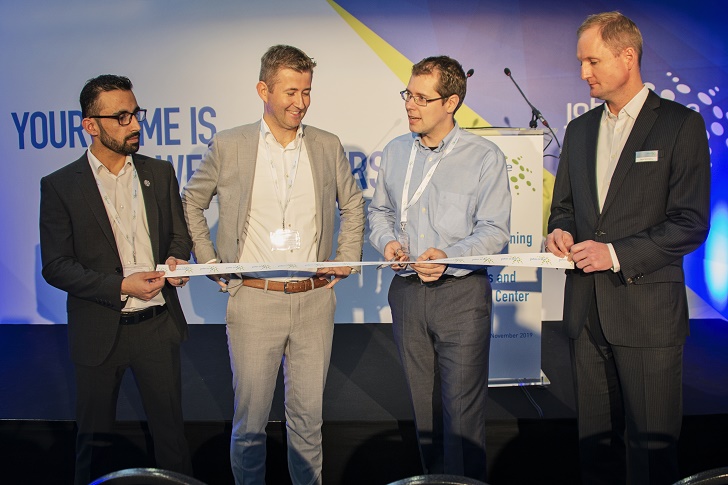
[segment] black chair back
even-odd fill
[[[103,476],[94,481],[89,485],[205,485],[204,483],[193,478],[180,473],[154,468],[131,468],[110,473]]]
[[[466,477],[451,475],[434,474],[430,475],[420,475],[407,478],[393,482],[387,485],[487,485],[487,484],[478,480]]]
[[[692,475],[678,481],[673,485],[728,485],[728,467],[723,467],[721,468],[709,470]]]

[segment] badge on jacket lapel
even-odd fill
[[[635,163],[650,162],[658,162],[658,150],[651,150],[649,151],[637,151],[635,155]]]
[[[150,187],[151,184],[150,181],[145,179],[144,182],[143,182],[146,187]]]

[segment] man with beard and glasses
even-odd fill
[[[93,138],[90,146],[82,158],[41,179],[40,234],[43,275],[48,283],[68,293],[67,309],[70,356],[75,366],[77,427],[75,484],[84,484],[112,470],[113,431],[119,387],[125,370],[131,368],[141,395],[153,441],[157,467],[191,475],[192,467],[183,427],[181,399],[180,342],[187,337],[187,325],[175,288],[184,286],[188,278],[163,278],[164,273],[155,271],[155,265],[163,262],[172,268],[187,262],[192,248],[182,210],[177,179],[171,163],[136,154],[140,143],[140,121],[144,120],[146,110],[139,109],[129,78],[112,75],[102,75],[87,82],[80,95],[84,129]]]

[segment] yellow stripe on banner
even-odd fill
[[[332,0],[326,0],[332,7],[351,27],[405,85],[409,82],[413,62],[408,59],[383,39],[340,6]],[[488,127],[492,125],[486,121],[473,110],[464,103],[458,111],[455,116],[456,121],[463,127]]]
[[[545,238],[548,234],[548,222],[552,200],[554,184],[555,184],[555,176],[544,168],[543,171],[543,205],[542,209],[543,235]]]

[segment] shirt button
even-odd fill
[[[426,208],[422,208],[422,213],[426,213]]]
[[[421,234],[420,237],[422,239],[424,239],[425,235],[424,237],[424,234]]]

